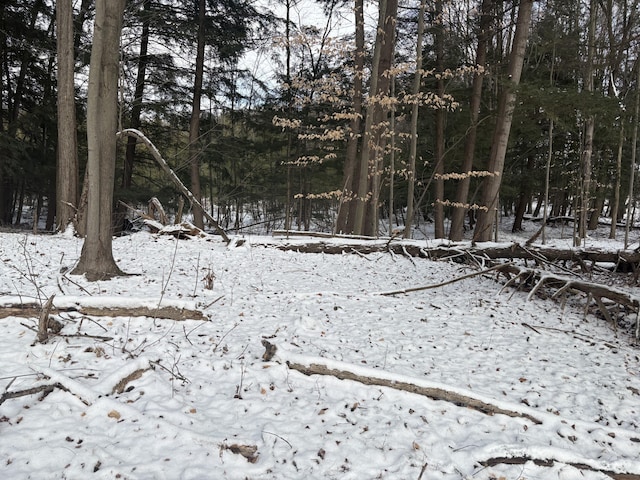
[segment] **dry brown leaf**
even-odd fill
[[[117,411],[116,410],[112,410],[108,413],[108,417],[111,418],[118,420],[121,418],[121,414]]]

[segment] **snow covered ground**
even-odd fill
[[[120,306],[177,304],[202,310],[209,320],[177,321],[145,317],[89,317],[72,313],[60,314],[63,330],[44,344],[35,344],[37,318],[0,318],[0,393],[5,393],[0,409],[0,478],[13,479],[432,479],[607,479],[624,472],[640,475],[640,352],[630,336],[570,303],[564,307],[550,300],[526,301],[526,292],[504,290],[492,275],[475,277],[435,289],[384,297],[381,292],[442,282],[472,272],[467,266],[380,253],[366,256],[287,253],[265,245],[288,240],[247,236],[243,245],[228,247],[216,237],[182,240],[141,232],[114,240],[116,262],[130,276],[92,283],[68,273],[81,253],[81,240],[68,236],[0,233],[0,295],[42,301],[54,294],[61,303],[91,298],[92,305],[112,306],[120,298]],[[308,376],[286,365],[287,360],[301,365],[321,364],[367,378],[376,376],[484,402],[515,414],[491,414],[446,400],[434,400],[420,394],[323,375]],[[55,388],[9,399],[6,394],[55,384]],[[263,361],[265,339],[279,348],[272,361]]]

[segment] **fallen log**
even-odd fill
[[[624,472],[626,473],[620,473],[610,470],[589,465],[585,463],[569,462],[558,460],[554,458],[538,458],[527,455],[516,457],[496,457],[478,462],[484,467],[492,467],[500,464],[519,465],[523,465],[528,462],[532,462],[536,465],[546,467],[550,467],[557,463],[570,466],[578,470],[581,470],[601,473],[615,480],[640,480],[640,474]]]
[[[123,305],[123,297],[66,297],[60,296],[55,298],[49,307],[48,314],[58,314],[66,312],[76,312],[87,316],[130,317],[144,317],[161,318],[180,321],[187,320],[208,320],[204,313],[186,304],[189,302],[162,300],[137,300],[127,299],[128,305]],[[26,299],[22,297],[0,297],[0,319],[12,316],[21,317],[34,317],[39,318],[43,310],[42,305],[35,299]]]
[[[385,372],[367,371],[367,375],[349,370],[349,365],[331,362],[334,366],[323,363],[305,363],[297,359],[295,355],[286,354],[278,356],[284,356],[283,360],[289,368],[309,376],[314,375],[325,375],[332,376],[341,380],[351,380],[367,385],[381,386],[425,396],[434,400],[439,400],[449,402],[459,406],[473,409],[490,415],[499,414],[515,417],[525,418],[536,424],[542,424],[540,420],[530,413],[522,410],[518,411],[504,408],[478,396],[473,396],[450,389],[446,389],[439,386],[420,384],[416,382],[401,380],[391,375],[385,375]],[[263,338],[262,343],[265,348],[264,361],[270,361],[278,352],[278,347]]]
[[[487,246],[464,244],[444,244],[431,247],[421,242],[402,241],[389,238],[359,242],[347,242],[348,237],[331,237],[332,241],[316,241],[301,243],[294,243],[266,242],[265,245],[285,251],[297,251],[305,253],[319,253],[334,254],[353,253],[366,254],[392,252],[399,255],[440,260],[444,259],[461,260],[470,255],[488,260],[497,260],[501,259],[512,260],[520,259],[538,262],[573,262],[583,264],[587,262],[594,263],[608,263],[616,265],[628,265],[632,268],[640,263],[640,251],[632,250],[615,250],[560,248],[533,246],[524,246],[516,243],[512,244],[492,244]]]

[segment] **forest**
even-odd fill
[[[514,232],[521,230],[524,216],[565,221],[573,225],[576,245],[605,218],[610,220],[612,239],[618,227],[632,223],[637,203],[635,179],[640,91],[638,0],[405,1],[283,0],[278,2],[224,1],[133,0],[122,3],[115,44],[107,48],[115,59],[112,87],[118,125],[100,134],[111,142],[125,129],[143,132],[194,197],[186,197],[159,167],[152,154],[135,136],[121,134],[107,160],[112,171],[102,183],[113,184],[113,194],[103,198],[114,232],[126,227],[132,211],[155,198],[174,215],[186,208],[194,225],[203,229],[211,218],[223,229],[243,233],[252,228],[315,231],[373,236],[402,232],[408,238],[419,235],[424,222],[432,223],[435,238],[493,240],[498,219],[509,217]],[[86,216],[92,135],[96,135],[88,105],[93,49],[99,44],[95,20],[100,1],[7,0],[0,14],[0,96],[0,224],[57,231],[72,224],[82,235]],[[111,107],[98,104],[98,117]]]

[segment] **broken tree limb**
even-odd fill
[[[526,455],[494,457],[477,462],[484,467],[490,467],[502,464],[517,465],[523,465],[528,462],[532,462],[536,465],[546,467],[550,467],[557,463],[570,466],[578,470],[585,471],[599,472],[615,480],[640,480],[640,473],[636,473],[625,471],[625,464],[618,468],[619,472],[614,471],[602,465],[599,465],[598,462],[586,459],[574,461],[568,461],[565,459],[555,459],[552,451],[550,454],[543,457],[525,454]]]
[[[521,279],[520,282],[526,281],[532,287],[528,295],[529,300],[544,287],[555,291],[550,297],[556,299],[569,292],[580,292],[586,294],[588,299],[593,299],[604,318],[613,323],[613,319],[607,307],[602,300],[607,299],[615,304],[629,309],[637,313],[640,309],[640,297],[629,292],[616,288],[597,283],[577,279],[510,264],[503,264],[497,270],[503,273],[515,276],[511,280]],[[638,338],[638,323],[640,319],[636,318],[636,338]]]
[[[176,186],[189,200],[192,204],[201,208],[204,215],[218,233],[228,245],[230,239],[224,230],[207,210],[186,186],[182,182],[169,166],[155,146],[141,131],[134,129],[125,129],[117,133],[118,136],[126,136],[134,138],[145,144],[156,161],[170,178]]]
[[[38,325],[38,329],[36,339],[37,343],[44,343],[47,341],[48,337],[49,317],[55,295],[51,295],[41,310]]]
[[[19,398],[25,396],[33,395],[39,393],[43,394],[41,398],[46,396],[50,393],[56,388],[61,388],[61,386],[57,384],[45,384],[23,390],[11,391],[5,391],[0,397],[0,406],[7,400],[15,398]]]
[[[457,389],[434,384],[417,379],[411,379],[381,371],[359,367],[355,368],[345,363],[321,358],[310,360],[288,352],[284,352],[263,338],[262,343],[266,350],[263,360],[269,361],[277,354],[280,359],[284,361],[289,368],[309,376],[314,375],[327,375],[343,380],[351,380],[367,385],[372,385],[386,387],[404,391],[424,396],[434,400],[446,401],[456,405],[474,409],[489,415],[500,414],[508,416],[525,418],[536,424],[543,423],[535,415],[523,409],[517,410],[502,407],[479,395],[473,395],[469,392],[456,391]]]
[[[392,291],[379,293],[379,295],[386,296],[390,296],[425,290],[443,287],[463,280],[498,270],[501,270],[505,264],[501,264],[479,271],[473,272],[469,274],[458,277],[447,281],[429,285],[419,287],[415,287]]]
[[[186,320],[207,320],[206,316],[200,311],[182,301],[171,301],[163,299],[161,303],[157,300],[127,299],[128,305],[123,305],[124,301],[123,297],[101,297],[97,296],[85,297],[73,297],[57,296],[53,301],[47,315],[67,312],[75,312],[89,316],[108,316],[143,317],[162,318],[179,321]],[[39,318],[43,309],[37,300],[26,299],[22,297],[0,297],[0,318],[5,318],[10,316],[23,317],[34,317]]]

